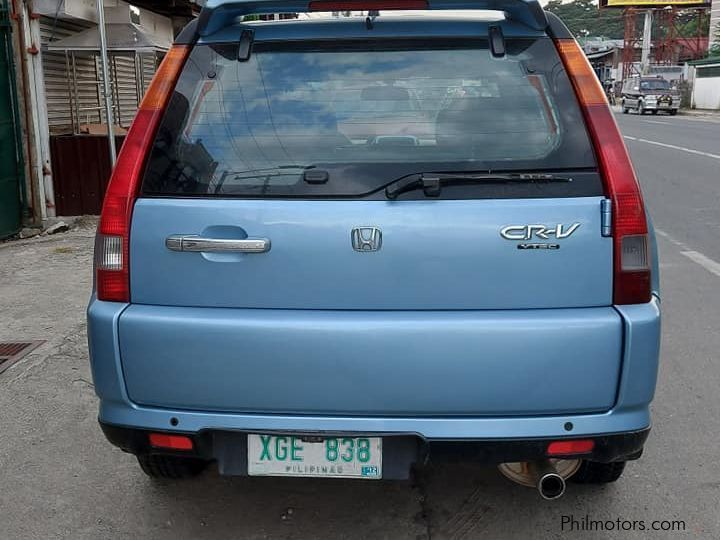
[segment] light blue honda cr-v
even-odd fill
[[[228,2],[209,0],[200,17],[183,31],[161,65],[125,141],[106,196],[97,238],[95,288],[88,312],[90,352],[103,430],[112,443],[137,456],[145,473],[175,478],[197,473],[214,461],[222,474],[388,479],[406,477],[412,468],[457,451],[470,460],[497,465],[512,480],[538,487],[546,499],[561,496],[567,478],[594,483],[616,481],[628,460],[639,458],[648,433],[659,355],[660,316],[653,236],[633,169],[604,94],[587,61],[564,25],[532,0],[260,0]]]

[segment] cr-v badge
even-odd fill
[[[380,250],[382,243],[382,232],[380,228],[376,227],[357,227],[352,229],[351,234],[351,241],[354,250],[361,252],[372,252]]]
[[[505,227],[500,230],[501,237],[508,240],[532,240],[533,238],[545,240],[549,240],[551,237],[557,240],[565,239],[572,235],[580,226],[580,223],[574,223],[568,226],[561,224],[557,224],[553,227],[538,224],[520,225],[510,225]],[[534,249],[555,250],[560,248],[560,244],[554,243],[519,243],[517,249]]]

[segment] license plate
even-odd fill
[[[377,479],[382,478],[382,439],[369,437],[338,437],[320,439],[295,436],[248,434],[248,475],[253,476],[282,476]]]

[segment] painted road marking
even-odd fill
[[[692,260],[703,267],[710,272],[720,277],[720,263],[717,262],[696,251],[682,251],[681,254]]]
[[[691,249],[684,243],[674,239],[667,233],[655,228],[655,232],[669,241],[681,249],[680,254],[701,266],[716,276],[720,277],[720,263],[708,257],[701,253]]]
[[[720,160],[720,155],[679,146],[669,144],[625,135],[624,138],[630,140],[673,149],[682,151],[693,154],[712,158]]]

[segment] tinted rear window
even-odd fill
[[[595,160],[574,94],[550,39],[508,39],[506,56],[497,59],[489,52],[486,40],[457,40],[349,42],[255,43],[249,60],[238,61],[238,44],[197,45],[192,52],[161,125],[144,180],[145,195],[272,197],[361,197],[380,192],[384,186],[400,177],[419,172],[555,171],[595,168]],[[581,175],[583,182],[532,190],[533,196],[595,195],[601,192],[597,176]],[[327,182],[307,182],[307,170],[327,173]]]

